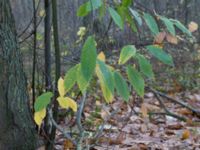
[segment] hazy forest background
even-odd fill
[[[104,22],[98,22],[98,19],[94,16],[88,16],[85,18],[80,18],[76,16],[77,8],[85,1],[79,0],[58,0],[58,24],[60,44],[62,56],[63,72],[67,69],[65,65],[69,66],[74,63],[76,63],[80,56],[81,47],[76,45],[76,41],[80,38],[75,34],[79,29],[80,26],[90,26],[95,23],[95,25],[91,32],[96,34],[101,37],[104,33],[104,31],[107,26],[109,22],[109,18],[107,16],[104,20]],[[169,45],[171,50],[167,50],[175,57],[176,69],[177,73],[171,72],[167,72],[165,75],[169,77],[169,82],[173,82],[173,79],[176,80],[185,87],[199,87],[199,79],[194,77],[199,73],[199,62],[194,58],[199,51],[199,32],[195,32],[194,34],[197,40],[190,42],[191,41],[181,42],[177,45]],[[187,26],[191,21],[195,21],[198,24],[200,21],[199,13],[198,12],[198,8],[200,1],[196,0],[174,0],[176,1],[168,0],[161,1],[159,0],[149,0],[151,1],[142,0],[138,1],[138,5],[136,0],[135,5],[140,8],[144,6],[143,10],[151,11],[155,10],[158,14],[166,16],[170,18],[178,19]],[[102,50],[111,48],[114,49],[118,49],[124,45],[130,43],[134,43],[139,47],[150,44],[153,40],[149,34],[148,30],[141,29],[139,35],[132,32],[130,32],[130,28],[126,27],[124,31],[119,31],[117,27],[113,24],[109,31],[109,35],[110,41],[105,42],[102,46]],[[28,26],[33,16],[32,0],[12,0],[11,6],[12,4],[13,11],[15,18],[18,35]],[[37,55],[38,65],[43,59],[39,59],[42,57],[44,46],[42,46],[44,38],[39,37],[44,33],[43,22],[44,24],[44,16],[43,1],[39,1],[40,3],[40,8],[38,12],[38,22],[40,22],[38,29],[38,36],[39,40],[38,45],[41,49],[38,50],[38,57]],[[27,58],[29,61],[32,56],[29,46],[32,44],[28,42],[27,41],[20,44],[24,51],[24,62]],[[25,34],[19,37],[22,40],[32,32],[33,28],[34,27],[30,27]],[[27,73],[31,73],[31,67],[25,64]],[[160,70],[156,65],[156,70],[161,73],[163,73],[163,66]],[[38,69],[45,68],[40,65]],[[184,48],[182,44],[185,44]]]
[[[162,24],[158,23],[159,31],[165,31],[153,36],[144,20],[141,25],[136,25],[137,32],[133,32],[129,23],[125,24],[122,31],[111,18],[108,12],[100,19],[98,11],[93,11],[84,17],[77,17],[77,9],[89,0],[10,0],[10,4],[4,0],[0,0],[0,88],[0,150],[28,150],[36,149],[41,150],[45,149],[49,150],[88,149],[94,150],[115,149],[129,150],[144,149],[173,149],[200,149],[200,30],[198,26],[200,22],[200,0],[134,0],[132,4],[130,0],[123,0],[131,3],[129,7],[141,13],[145,12],[155,17],[157,21],[161,21],[157,15],[178,20],[193,34],[192,38],[178,30],[174,36],[166,36],[167,32]],[[122,86],[116,87],[117,95],[112,95],[113,101],[105,96],[101,84],[101,80],[98,73],[98,67],[101,63],[95,63],[97,77],[91,80],[86,93],[81,89],[80,85],[76,85],[78,78],[82,78],[80,74],[76,75],[76,81],[67,81],[74,85],[67,90],[62,89],[61,82],[65,82],[66,73],[72,68],[73,73],[78,72],[76,65],[83,61],[82,54],[85,46],[92,47],[92,43],[83,45],[91,38],[86,38],[91,35],[95,35],[98,58],[107,63],[115,75],[119,71],[126,79],[126,69],[118,65],[118,61],[121,50],[125,45],[134,45],[138,52],[146,57],[151,62],[156,80],[145,78],[145,91],[141,92],[141,86],[134,87],[135,83],[143,84],[143,77],[133,76],[139,80],[133,83],[133,90],[128,83],[129,94],[124,89],[124,82],[130,82],[125,80],[121,81]],[[173,57],[174,67],[163,63],[151,55],[146,54],[146,48],[149,44],[164,48],[165,52]],[[63,99],[66,95],[70,97],[70,104],[59,102],[59,98]],[[44,98],[49,99],[48,104],[34,104]],[[135,59],[128,64],[141,68]],[[8,22],[9,33],[3,23],[11,21],[11,26]],[[117,0],[111,3],[104,1],[114,8],[113,3],[119,4]],[[40,95],[47,92],[51,95],[41,98]],[[8,52],[7,48],[12,50],[14,44],[16,52]],[[6,13],[10,11],[9,4],[14,18]],[[84,35],[79,34],[81,28],[84,29]],[[129,101],[122,99],[128,95]],[[35,117],[38,111],[40,119]],[[121,98],[118,89],[122,91]],[[56,55],[59,49],[60,56]],[[72,109],[63,109],[63,107],[70,108]],[[58,103],[54,101],[58,98]]]

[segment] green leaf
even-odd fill
[[[181,31],[189,36],[192,36],[191,32],[179,21],[177,20],[171,19],[169,20],[173,21],[174,25],[181,30]]]
[[[93,10],[95,10],[99,8],[103,5],[102,0],[89,0],[90,5],[90,9]]]
[[[130,16],[130,11],[129,13],[128,8],[122,5],[123,6],[117,7],[117,11],[121,17],[123,22],[127,21],[130,25],[130,26],[133,31],[133,32],[137,32],[137,29],[134,21],[131,15]]]
[[[105,63],[99,60],[97,60],[97,66],[96,73],[98,78],[99,78],[101,89],[103,93],[105,99],[107,103],[112,102],[114,93],[114,80],[112,72],[110,70]]]
[[[117,8],[117,12],[120,16],[122,20],[123,24],[125,22],[126,16],[126,10],[127,8],[123,6],[118,6]]]
[[[104,1],[102,5],[99,9],[99,18],[100,20],[105,16],[106,12],[106,5]]]
[[[135,90],[138,95],[142,97],[144,96],[144,89],[145,85],[144,80],[140,73],[134,68],[130,66],[128,66],[127,69],[128,78],[131,84]]]
[[[126,82],[122,76],[121,77],[120,73],[116,72],[115,71],[114,76],[116,89],[118,94],[127,102],[128,102],[130,93],[129,92],[128,86]]]
[[[150,14],[146,13],[144,13],[144,16],[143,16],[146,23],[149,28],[154,35],[157,35],[159,32],[158,26],[155,20]]]
[[[122,0],[122,5],[125,7],[127,7],[131,5],[132,4],[132,0]]]
[[[95,43],[96,45],[96,43],[93,37],[91,36],[89,37],[88,37],[83,47],[81,55],[81,63],[80,65],[81,71],[86,81],[89,82],[95,70],[96,64],[97,55],[96,48]]]
[[[86,14],[87,16],[90,11],[88,7],[88,3],[83,3],[85,4],[82,4],[79,8],[77,12],[77,16],[82,17],[86,16]]]
[[[87,15],[93,10],[95,10],[101,7],[103,3],[102,2],[101,0],[89,0],[89,1],[85,3],[80,6],[77,12],[77,16],[82,17],[86,16]]]
[[[125,13],[127,22],[129,23],[131,28],[133,32],[137,32],[137,30],[135,22],[130,13],[127,8],[125,11]]]
[[[35,104],[34,103],[34,108],[35,112],[41,111],[42,109],[46,108],[46,106],[50,103],[52,96],[53,98],[53,93],[51,92],[48,92],[44,93],[37,98]]]
[[[123,21],[121,17],[118,13],[118,12],[113,9],[114,8],[109,7],[109,9],[108,9],[111,16],[117,26],[121,29],[123,29],[124,23],[123,25]]]
[[[131,8],[129,8],[130,11],[134,18],[137,22],[139,26],[142,26],[142,20],[138,12],[134,10]]]
[[[128,45],[124,47],[123,47],[120,54],[119,62],[117,63],[121,64],[125,64],[130,58],[135,56],[136,52],[136,49],[134,45]]]
[[[89,82],[85,80],[87,79],[85,79],[83,74],[81,70],[81,66],[79,64],[78,67],[76,77],[77,83],[80,90],[81,90],[82,94],[85,93],[86,90],[89,83]]]
[[[152,66],[148,60],[142,55],[138,54],[137,56],[138,62],[139,60],[140,71],[146,76],[150,78],[153,78],[154,76],[154,74],[152,70]]]
[[[66,73],[66,74],[64,78],[64,84],[66,92],[68,92],[74,85],[76,81],[76,77],[78,68],[78,65],[77,65],[73,67]]]
[[[164,50],[159,47],[152,45],[150,45],[146,47],[152,55],[159,59],[161,61],[165,64],[172,66],[174,66],[173,60],[170,54],[167,54],[167,53],[163,51]]]
[[[43,35],[41,33],[37,32],[36,37],[37,40],[39,41],[43,39]]]
[[[160,18],[163,22],[167,28],[170,33],[174,36],[176,35],[176,34],[173,22],[171,22],[168,18],[160,16]]]

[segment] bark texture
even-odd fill
[[[13,17],[11,12],[9,0],[0,0],[0,150],[34,150],[36,145],[36,138],[35,129],[29,108],[28,103],[28,99],[26,85],[26,79],[24,74],[23,69],[18,43],[16,38],[16,34]]]

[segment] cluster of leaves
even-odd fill
[[[37,125],[40,126],[41,126],[42,122],[46,115],[46,109],[49,104],[50,104],[51,100],[52,96],[53,98],[53,93],[51,92],[46,92],[37,98],[35,103],[34,106],[35,113],[34,114],[34,119]],[[64,81],[61,77],[58,81],[58,86],[59,98],[58,96],[57,100],[61,108],[67,109],[70,108],[75,112],[77,111],[77,105],[75,101],[69,97],[65,97],[67,90],[66,90],[64,85]]]
[[[179,21],[178,20],[170,19],[167,18],[156,14],[153,16],[151,14],[142,12],[143,13],[141,13],[136,10],[131,8],[132,3],[134,2],[131,0],[123,0],[120,2],[114,2],[114,4],[113,4],[115,8],[111,7],[107,1],[99,0],[88,0],[88,1],[80,6],[77,12],[77,16],[82,17],[87,16],[90,12],[95,10],[99,10],[100,14],[106,14],[107,9],[111,17],[115,23],[119,28],[123,30],[124,28],[124,23],[126,22],[130,25],[134,32],[137,32],[135,21],[137,22],[138,26],[142,26],[144,20],[147,25],[155,37],[160,32],[156,20],[161,20],[162,22],[166,27],[170,34],[174,36],[176,35],[175,27],[176,27],[182,31],[182,32],[187,34],[188,36],[192,36],[191,32]],[[155,15],[157,19],[154,18]]]
[[[144,92],[145,84],[144,78],[145,76],[151,79],[155,78],[152,70],[152,66],[147,58],[143,55],[139,53],[134,45],[128,45],[123,47],[121,51],[118,63],[119,65],[123,65],[127,63],[130,59],[134,59],[138,61],[139,66],[138,68],[133,65],[126,65],[126,72],[128,79],[125,79],[121,74],[121,73],[106,63],[105,55],[103,53],[97,54],[96,46],[97,44],[93,36],[89,36],[85,42],[82,49],[81,58],[80,63],[71,68],[65,75],[64,79],[60,78],[58,82],[58,90],[60,95],[57,99],[59,104],[62,108],[72,108],[73,111],[77,111],[77,105],[75,101],[70,98],[65,96],[68,91],[77,84],[80,90],[84,95],[91,81],[95,74],[98,77],[101,89],[106,102],[108,103],[112,102],[115,92],[123,98],[126,102],[129,100],[130,90],[127,83],[128,81],[130,83],[138,95],[142,97],[144,96]],[[105,1],[99,0],[89,0],[89,1],[81,5],[77,13],[78,16],[85,16],[89,14],[92,10],[99,10],[104,11],[108,7],[108,11],[111,17],[117,26],[121,29],[123,29],[125,20],[129,23],[134,32],[138,31],[137,30],[134,20],[135,19],[140,27],[142,24],[142,17],[146,23],[152,33],[156,37],[160,32],[157,23],[154,17],[148,13],[144,13],[140,14],[135,10],[131,9],[132,0],[122,0],[121,4],[116,3],[115,8],[109,7]],[[38,97],[35,103],[35,111],[34,118],[36,122],[40,127],[42,121],[46,115],[46,108],[48,104],[50,104],[53,93],[47,92]],[[172,66],[174,66],[173,60],[170,54],[168,54],[163,50],[161,46],[155,45],[146,46],[147,51],[165,64]],[[183,25],[178,21],[173,19],[169,19],[162,16],[156,15],[157,18],[163,22],[167,30],[172,36],[176,35],[175,27],[179,28],[182,32],[187,34],[187,35],[191,36],[191,32]]]

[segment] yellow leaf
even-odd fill
[[[188,26],[190,32],[196,32],[194,31],[198,30],[198,24],[192,21],[191,23],[190,21],[190,24]]]
[[[164,44],[163,46],[163,43],[159,44],[154,44],[154,46],[159,48],[163,48]]]
[[[45,15],[45,10],[41,10],[39,13],[40,18],[41,17]]]
[[[86,28],[84,27],[79,27],[79,31],[77,33],[78,36],[83,37],[84,36],[86,32]]]
[[[72,99],[68,97],[58,97],[57,100],[59,104],[61,107],[66,109],[67,108],[71,108],[75,113],[77,110],[77,103]]]
[[[184,140],[189,138],[190,136],[190,132],[187,128],[186,130],[184,130],[182,134],[182,138],[180,139]]]
[[[42,122],[46,115],[46,108],[45,108],[40,111],[34,113],[34,119],[36,123],[39,127],[41,126]]]
[[[64,81],[63,78],[59,77],[61,78],[58,80],[58,87],[59,95],[62,97],[64,97],[65,93]]]
[[[105,54],[102,52],[99,53],[97,58],[102,61],[105,62],[106,58],[105,59]]]

